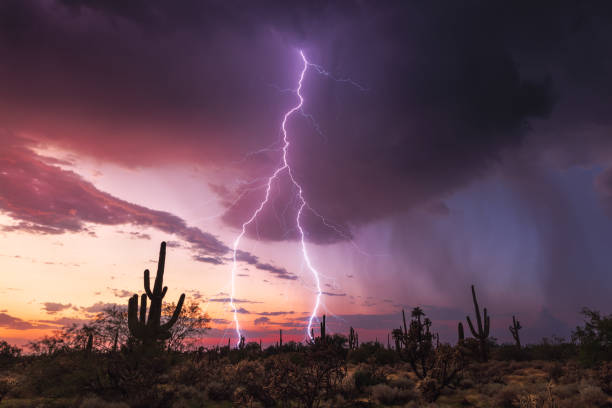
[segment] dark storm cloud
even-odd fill
[[[527,148],[534,158],[551,151],[559,162],[608,161],[610,120],[605,107],[611,104],[610,12],[605,2],[528,2],[346,2],[329,4],[316,2],[278,6],[274,2],[253,4],[187,2],[177,5],[159,1],[137,2],[68,1],[32,2],[4,1],[0,12],[0,87],[0,118],[5,127],[19,131],[30,131],[47,141],[85,154],[131,166],[149,166],[164,162],[193,162],[227,166],[229,160],[252,178],[263,176],[280,160],[277,150],[240,160],[248,153],[277,142],[280,116],[295,101],[293,95],[277,90],[293,86],[300,62],[294,49],[301,46],[310,58],[340,77],[350,77],[368,87],[366,91],[310,73],[306,79],[304,111],[314,116],[324,136],[318,135],[308,120],[297,115],[288,127],[294,138],[290,153],[296,179],[303,185],[307,200],[341,232],[325,227],[316,215],[305,212],[308,239],[322,243],[345,239],[354,227],[422,205],[443,212],[439,199],[485,175],[507,152]],[[272,204],[257,227],[260,238],[281,240],[295,238],[295,206],[286,178],[274,187]],[[225,214],[224,221],[238,226],[264,192],[259,189],[247,194]],[[231,203],[244,189],[224,186],[217,190],[223,202]]]

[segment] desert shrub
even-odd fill
[[[393,405],[402,404],[411,400],[415,398],[414,393],[404,389],[404,390],[392,387],[386,384],[378,384],[371,387],[371,395],[374,400],[384,405]]]
[[[548,367],[546,371],[549,379],[554,382],[557,383],[561,377],[565,374],[565,372],[562,365],[558,363],[553,363]]]
[[[612,363],[606,362],[601,365],[595,373],[595,377],[597,381],[598,386],[608,395],[612,394]]]
[[[506,361],[522,361],[528,359],[528,355],[523,348],[519,349],[516,345],[504,344],[491,347],[491,358],[495,360]]]
[[[217,381],[212,381],[214,382],[210,382],[206,388],[206,392],[207,396],[210,400],[216,401],[231,400],[234,391],[233,387],[229,387],[222,383]]]
[[[605,393],[598,387],[594,385],[590,384],[581,384],[579,392],[579,401],[581,402],[581,406],[588,407],[599,407],[604,406],[607,402],[607,397]]]
[[[430,377],[426,377],[417,383],[417,389],[424,401],[429,402],[429,403],[433,402],[437,399],[440,394],[441,386],[435,378]]]
[[[482,385],[478,389],[481,394],[483,394],[489,396],[494,396],[498,394],[504,387],[505,386],[499,383],[487,383]]]
[[[364,367],[357,370],[353,375],[353,379],[356,389],[360,392],[364,392],[366,388],[375,385],[385,382],[385,378],[381,375],[374,369],[371,367]]]
[[[91,396],[84,399],[79,406],[79,408],[129,408],[128,404],[121,402],[108,402],[104,400],[97,396]]]
[[[525,351],[528,355],[528,359],[532,360],[547,361],[564,361],[576,356],[577,354],[577,348],[575,344],[567,342],[562,338],[554,336],[551,338],[543,338],[539,344],[530,345],[525,347]]]
[[[235,371],[233,376],[237,389],[234,394],[233,400],[243,405],[252,405],[255,400],[267,407],[274,405],[274,399],[270,393],[269,381],[270,379],[270,372],[266,373],[263,364],[258,361],[243,360],[233,367]]]
[[[497,389],[496,393],[491,395],[492,405],[499,408],[514,408],[518,399],[521,390],[519,386],[514,384],[510,384],[512,385],[503,386]]]
[[[350,350],[347,357],[348,361],[355,364],[364,363],[372,359],[372,357],[377,364],[393,364],[399,361],[399,357],[395,350],[386,349],[382,344],[375,342],[367,342],[362,344],[356,349]]]
[[[413,380],[407,377],[400,377],[393,379],[388,382],[390,386],[404,390],[414,390],[416,384],[415,384]]]
[[[580,388],[578,383],[573,383],[569,384],[564,384],[556,385],[553,390],[554,397],[558,400],[567,400],[578,395],[579,395],[579,388]]]

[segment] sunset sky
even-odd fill
[[[302,66],[300,49],[313,64],[303,80],[304,109],[290,118],[288,161],[310,207],[328,221],[307,210],[303,219],[309,253],[321,275],[322,303],[318,314],[327,314],[331,332],[356,327],[362,340],[383,339],[400,323],[401,309],[421,305],[445,340],[455,341],[457,322],[473,312],[469,287],[475,283],[481,304],[491,312],[492,336],[507,342],[513,314],[521,320],[528,343],[550,335],[568,336],[584,306],[612,313],[612,9],[606,2],[580,2],[307,2],[283,5],[271,1],[255,2],[43,0],[38,1],[2,0],[0,8],[0,338],[19,345],[73,322],[83,322],[111,304],[126,305],[131,294],[143,292],[143,269],[155,269],[160,241],[168,241],[165,283],[169,288],[165,301],[176,301],[182,292],[200,303],[213,320],[207,343],[214,344],[235,336],[229,303],[232,243],[265,194],[266,179],[282,162],[281,118],[298,100],[294,91]],[[304,340],[307,320],[315,303],[316,284],[301,255],[295,219],[299,203],[286,173],[273,186],[269,202],[241,242],[235,298],[247,340],[274,342],[281,327],[288,339]]]

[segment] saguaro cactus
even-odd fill
[[[326,315],[323,315],[322,322],[321,320],[320,327],[320,333],[322,341],[325,341],[326,337]]]
[[[485,307],[483,310],[483,314],[481,317],[480,311],[475,292],[474,285],[471,285],[471,288],[474,306],[477,323],[477,327],[478,331],[476,331],[469,316],[466,316],[467,321],[471,332],[474,338],[478,339],[480,346],[480,352],[482,361],[488,361],[487,345],[489,333],[490,323],[490,319],[487,313],[487,309]]]
[[[520,340],[519,331],[522,327],[519,321],[515,319],[515,318],[514,314],[512,318],[513,319],[513,323],[510,327],[509,325],[509,330],[511,333],[515,341],[518,348],[521,349],[521,345]]]
[[[465,338],[464,334],[464,330],[463,325],[460,321],[458,324],[458,342],[459,344],[463,342]]]
[[[283,346],[282,329],[279,329],[279,347],[282,347]]]
[[[148,346],[156,344],[160,341],[166,340],[171,336],[170,330],[177,321],[182,309],[183,303],[185,298],[185,294],[181,294],[177,305],[169,321],[161,325],[162,300],[166,294],[168,288],[163,285],[163,279],[165,263],[166,247],[166,242],[161,242],[160,251],[158,262],[158,267],[153,290],[150,289],[150,278],[148,269],[144,271],[144,283],[145,293],[141,295],[140,313],[137,317],[138,307],[138,295],[133,295],[128,304],[128,325],[131,335],[135,338],[141,341],[143,345]],[[151,301],[147,320],[147,298]]]

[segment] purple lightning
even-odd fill
[[[243,223],[241,231],[233,243],[233,260],[231,272],[231,283],[230,306],[233,312],[236,332],[239,342],[242,337],[236,307],[234,303],[235,287],[235,280],[237,265],[237,255],[240,242],[246,232],[246,228],[253,222],[268,203],[273,182],[278,178],[280,174],[286,171],[293,185],[298,191],[297,195],[299,206],[296,217],[296,223],[300,236],[302,255],[307,267],[312,274],[316,284],[316,301],[310,317],[306,332],[308,336],[312,338],[311,331],[312,323],[317,313],[320,303],[322,292],[320,284],[319,273],[310,260],[305,240],[305,233],[301,223],[301,217],[305,208],[313,211],[304,199],[302,186],[295,180],[287,157],[290,143],[286,127],[288,121],[293,114],[298,112],[310,119],[315,125],[318,132],[322,134],[311,115],[305,114],[302,110],[304,99],[301,93],[305,75],[309,67],[313,67],[318,73],[329,77],[340,82],[348,82],[356,86],[361,90],[366,90],[362,86],[348,79],[334,77],[318,65],[309,62],[301,49],[299,53],[303,62],[303,66],[299,76],[297,88],[292,91],[298,96],[298,103],[284,114],[281,126],[283,143],[282,152],[282,163],[267,180],[264,198],[248,220]],[[316,211],[315,214],[325,221]]]

